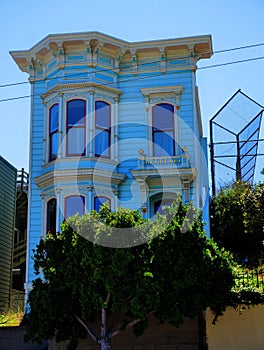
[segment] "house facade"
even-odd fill
[[[150,218],[180,194],[185,202],[193,201],[195,205],[204,210],[204,220],[208,222],[208,187],[207,140],[203,136],[196,77],[197,61],[211,57],[212,51],[211,35],[139,42],[128,42],[97,32],[80,33],[50,35],[28,50],[10,52],[13,58],[21,70],[28,73],[31,86],[31,119],[29,205],[28,220],[27,277],[26,290],[31,289],[31,282],[34,278],[32,252],[43,235],[50,230],[59,230],[64,219],[77,212],[81,215],[93,209],[98,210],[103,202],[108,201],[113,211],[120,206],[140,210],[145,217]]]
[[[12,262],[13,258],[13,247],[15,223],[16,211],[16,192],[17,170],[6,160],[0,156],[0,228],[0,312],[1,312],[10,306],[10,298],[12,286],[12,270],[13,266]]]

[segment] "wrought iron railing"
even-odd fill
[[[140,169],[159,168],[157,169],[166,168],[190,168],[190,164],[188,156],[184,155],[180,155],[178,156],[148,157],[144,156],[140,158],[138,158],[138,168]]]
[[[264,269],[263,267],[259,267],[254,269],[244,268],[240,270],[239,271],[236,280],[236,287],[241,287],[245,288],[254,289],[258,290],[260,292],[264,292]]]

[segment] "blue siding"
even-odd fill
[[[185,58],[170,55],[167,60],[163,61],[156,50],[148,54],[150,48],[143,53],[139,51],[138,61],[127,61],[127,54],[118,68],[118,56],[128,48],[110,54],[112,45],[105,49],[103,44],[99,50],[94,48],[93,57],[90,50],[83,44],[71,46],[67,52],[67,45],[64,41],[65,52],[60,52],[60,56],[55,58],[48,57],[42,62],[48,61],[45,67],[38,68],[35,74],[41,77],[42,69],[46,72],[46,79],[35,81],[33,85],[32,122],[30,185],[29,238],[29,256],[33,255],[33,250],[39,241],[45,220],[42,216],[42,207],[47,199],[46,195],[54,195],[56,188],[62,188],[63,196],[76,188],[86,195],[88,186],[94,185],[113,199],[112,187],[119,191],[119,205],[133,209],[140,209],[143,197],[137,179],[133,177],[132,171],[138,170],[139,148],[147,153],[152,131],[152,125],[147,125],[151,115],[151,105],[149,113],[146,109],[146,100],[141,89],[174,86],[183,86],[183,91],[179,98],[180,110],[176,112],[179,116],[178,124],[179,150],[184,146],[190,158],[190,165],[197,170],[197,175],[190,185],[190,198],[199,206],[201,188],[207,184],[207,174],[200,161],[205,155],[205,142],[199,134],[198,115],[196,108],[194,91],[195,72],[189,69],[193,61],[189,59],[187,49]],[[92,98],[105,100],[114,103],[119,97],[118,108],[118,125],[111,129],[118,146],[117,148],[118,159],[109,161],[86,157],[61,159],[47,164],[43,164],[44,156],[48,152],[43,141],[45,137],[45,113],[42,97],[44,93],[47,97],[45,101],[47,105],[62,100],[64,104],[61,108],[61,127],[63,134],[59,135],[65,137],[66,121],[66,101],[72,98],[81,98],[87,100],[88,114],[93,106]],[[56,186],[51,182],[43,183],[38,187],[40,179],[51,174],[56,170],[63,170],[75,172],[77,168],[81,170],[95,168],[101,174],[109,173],[109,179],[113,171],[120,180],[123,174],[125,179],[118,184],[109,184],[99,176],[93,179],[76,178],[74,182],[68,178],[57,180]],[[171,186],[168,182],[163,188],[153,180],[149,186],[149,196],[163,191],[179,193],[183,190],[180,177]],[[28,281],[34,280],[33,259],[28,260]],[[94,119],[91,123],[88,115],[87,137],[93,132]],[[156,94],[153,98],[154,103],[166,102],[166,98],[161,101]],[[168,103],[176,103],[175,96],[170,96]],[[114,111],[116,107],[112,107],[112,117],[114,121]],[[64,83],[66,84],[65,91],[61,89]],[[64,94],[60,99],[59,92]],[[185,165],[181,164],[181,170]],[[147,199],[148,204],[152,201]]]

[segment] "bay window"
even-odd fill
[[[80,99],[76,99],[67,102],[67,120],[66,124],[67,140],[67,147],[66,145],[67,150],[66,152],[67,156],[84,156],[86,148],[85,146],[86,142],[85,138],[86,128],[85,118],[86,112],[86,101]]]

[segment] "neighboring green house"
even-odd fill
[[[16,210],[16,193],[17,171],[13,166],[0,156],[0,310],[9,306],[10,298],[10,292],[12,284],[12,262],[15,218]]]

